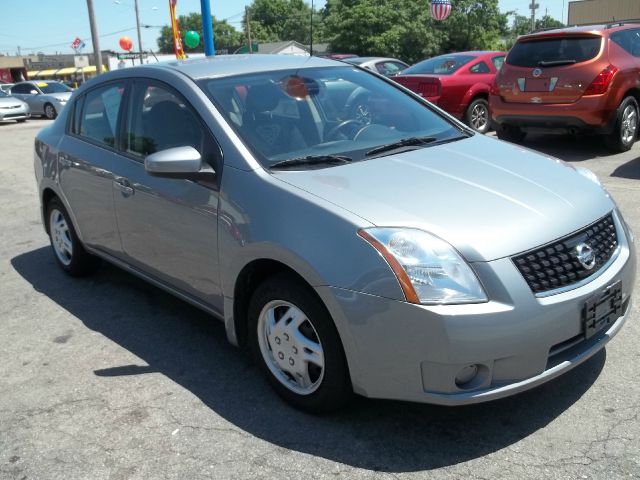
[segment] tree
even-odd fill
[[[214,40],[216,50],[221,50],[226,49],[230,51],[234,50],[243,43],[243,35],[232,26],[225,21],[218,21],[212,16]],[[178,21],[183,38],[186,32],[190,30],[198,32],[202,38],[203,34],[201,14],[193,12],[186,16],[179,16]],[[157,41],[158,46],[161,53],[174,53],[173,40],[173,34],[170,26],[163,26]],[[204,46],[202,40],[196,48],[189,48],[183,41],[183,47],[186,53],[198,53],[204,51]]]
[[[411,63],[438,52],[444,35],[441,29],[435,27],[435,23],[425,5],[414,0],[329,0],[324,13],[325,17],[324,24],[327,38],[333,52],[355,53],[360,55],[387,56],[399,58]]]
[[[501,48],[503,32],[507,31],[507,15],[500,12],[498,6],[498,0],[456,0],[449,18],[444,23],[443,27],[447,33],[447,37],[443,45],[444,51],[488,50]]]
[[[536,20],[535,25],[536,23],[536,29],[561,28],[566,26],[561,22],[548,15],[546,15],[541,18]]]
[[[310,39],[310,26],[311,8],[302,0],[254,0],[249,7],[251,32],[252,40],[259,43],[294,40],[307,45]],[[316,30],[317,25],[314,25],[314,41],[318,39]],[[246,30],[246,15],[242,23]]]

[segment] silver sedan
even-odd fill
[[[72,89],[60,82],[52,81],[28,81],[15,84],[11,89],[11,95],[22,100],[28,104],[33,115],[41,115],[49,119],[55,119],[63,109],[72,94]]]
[[[205,310],[223,322],[230,342],[248,347],[274,390],[294,406],[316,412],[340,407],[355,393],[370,397],[458,405],[497,399],[534,387],[564,373],[592,356],[620,331],[630,312],[636,265],[634,237],[612,198],[591,171],[476,133],[397,83],[348,64],[318,58],[270,55],[234,55],[134,67],[103,74],[80,87],[56,121],[36,135],[34,162],[44,225],[58,266],[72,276],[90,274],[104,259]],[[352,117],[346,100],[363,92],[368,100],[368,122]]]
[[[391,77],[398,74],[403,70],[409,67],[409,65],[402,61],[394,58],[380,57],[355,57],[342,60],[345,62],[353,64],[376,72],[388,77]]]
[[[0,121],[12,121],[14,120],[20,123],[25,121],[31,116],[28,104],[14,97],[8,95],[2,91],[0,91]]]

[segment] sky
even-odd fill
[[[86,47],[83,53],[91,52],[92,48],[86,0],[0,0],[0,53],[7,55],[16,55],[19,47],[22,55],[40,52],[51,53],[74,53],[70,46],[76,35],[85,41]],[[134,50],[138,51],[135,19],[134,0],[93,0],[101,50],[122,51],[118,45],[119,38],[127,34],[134,42]],[[157,49],[156,40],[159,34],[159,26],[170,24],[168,0],[138,0],[141,25],[149,25],[149,28],[142,28],[142,50]],[[210,0],[212,14],[219,19],[224,19],[240,30],[245,6],[250,4],[252,0]],[[536,0],[540,6],[536,16],[542,16],[547,11],[552,17],[566,21],[568,0]],[[532,0],[499,0],[500,11],[516,11],[520,15],[530,16],[529,4]],[[183,15],[200,10],[200,0],[177,0],[177,15]],[[315,8],[319,7],[323,0],[315,0]],[[427,0],[416,0],[424,2],[427,9]]]

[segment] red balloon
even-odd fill
[[[131,39],[127,36],[122,36],[119,40],[119,44],[122,49],[126,51],[130,51],[132,49],[133,43]]]

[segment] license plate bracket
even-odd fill
[[[607,287],[602,291],[588,299],[585,303],[583,313],[583,328],[585,339],[589,339],[602,329],[611,324],[615,320],[622,315],[622,284],[620,280]]]

